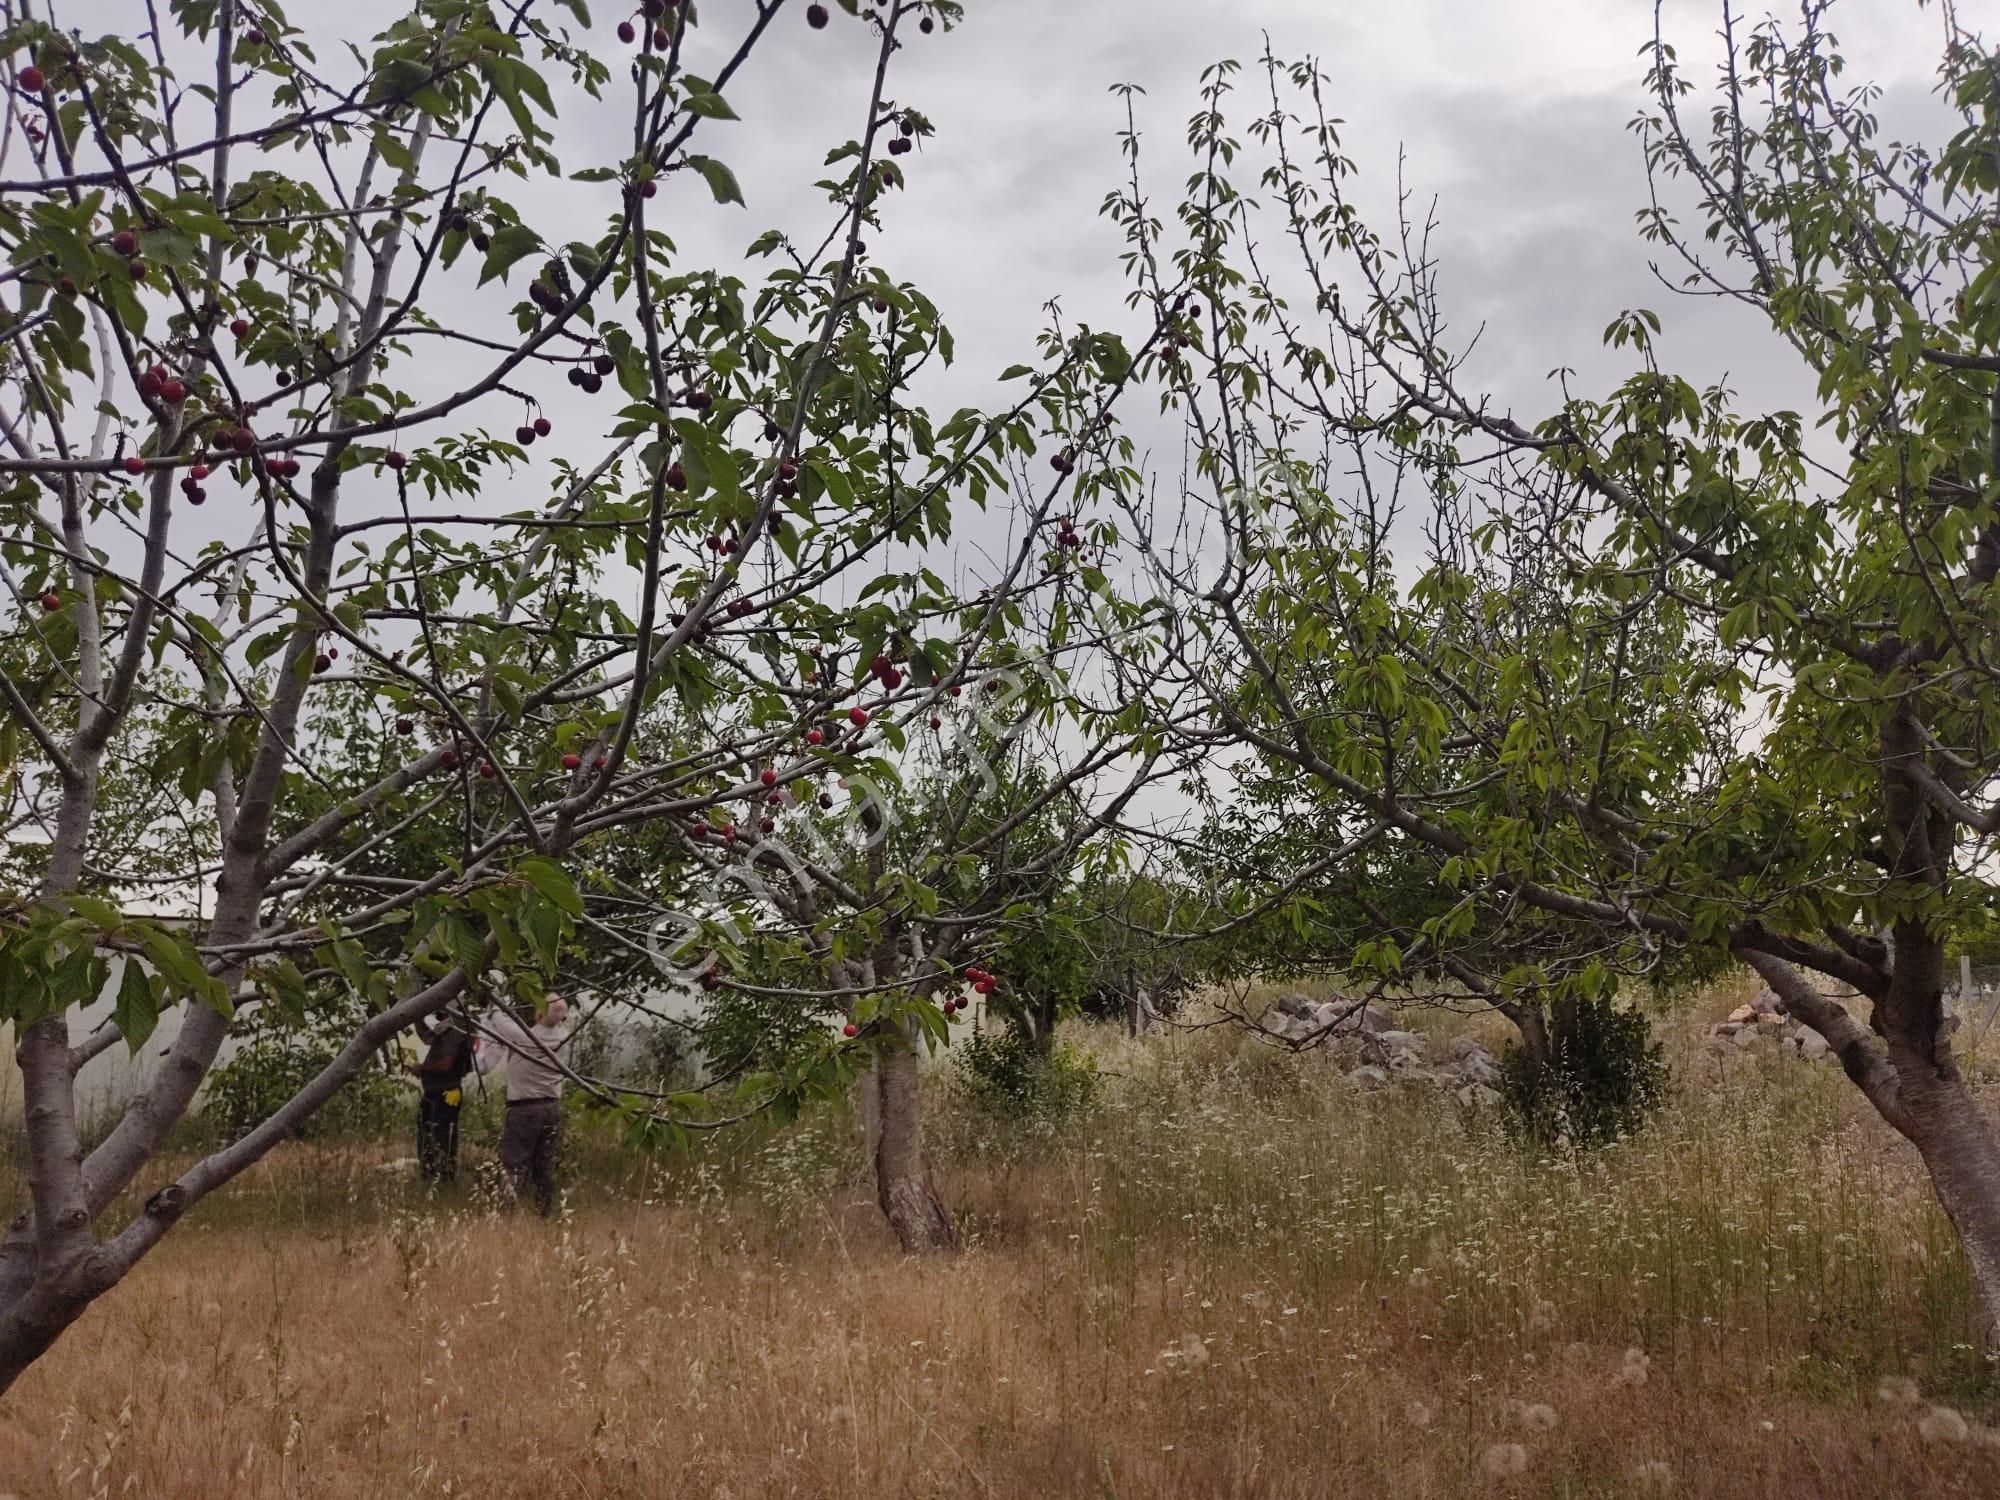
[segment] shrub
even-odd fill
[[[351,1025],[337,1016],[321,1014],[298,1025],[273,1017],[252,1022],[248,1041],[210,1075],[204,1094],[202,1122],[232,1141],[266,1119],[331,1062],[351,1033]],[[358,1075],[295,1133],[300,1138],[387,1134],[407,1126],[414,1094],[409,1085],[384,1068],[371,1068]]]
[[[1633,1132],[1663,1097],[1667,1068],[1646,1016],[1602,999],[1587,999],[1559,1008],[1549,1023],[1550,1057],[1540,1066],[1521,1046],[1510,1049],[1503,1061],[1503,1091],[1508,1121],[1521,1135],[1545,1147],[1599,1145]]]
[[[1011,1026],[974,1033],[955,1048],[954,1091],[974,1107],[1008,1118],[1059,1121],[1089,1110],[1097,1101],[1101,1081],[1093,1061],[1072,1047],[1059,1044],[1044,1054],[1022,1028]]]

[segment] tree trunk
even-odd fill
[[[1890,944],[1891,984],[1875,1016],[1875,1029],[1882,1034],[1896,1087],[1883,1116],[1917,1147],[1940,1202],[1958,1234],[1981,1302],[1982,1328],[1988,1350],[2000,1349],[2000,1135],[1972,1098],[1957,1067],[1945,1014],[1946,957],[1943,941],[1917,921],[1897,922]]]
[[[1900,1095],[1903,1116],[1901,1130],[1917,1148],[1931,1177],[1936,1195],[1959,1237],[1980,1302],[1982,1332],[1988,1352],[2000,1352],[2000,1135],[1959,1078],[1932,1077],[1915,1082],[1905,1073]]]
[[[1029,1023],[1030,1042],[1035,1055],[1045,1062],[1052,1057],[1058,1019],[1056,1002],[1036,999],[1030,1002],[1023,1012]]]
[[[878,1202],[904,1253],[923,1254],[954,1250],[958,1244],[955,1226],[937,1190],[923,1152],[919,1059],[910,1043],[915,1039],[906,1032],[901,1039],[903,1046],[885,1049],[877,1057],[864,1092],[875,1095],[872,1101],[864,1099],[864,1120],[874,1133],[873,1154]]]
[[[1495,1006],[1514,1025],[1521,1040],[1524,1055],[1534,1075],[1539,1076],[1547,1072],[1554,1061],[1547,1017],[1539,1005],[1534,1003],[1500,1002]]]

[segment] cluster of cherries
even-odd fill
[[[646,23],[660,23],[670,20],[674,7],[671,0],[643,0],[634,14]],[[671,45],[672,36],[666,24],[651,24],[651,39],[655,50],[664,51]],[[631,18],[619,23],[616,33],[621,42],[630,45],[638,39],[639,31]]]
[[[607,353],[600,353],[592,358],[588,366],[580,363],[572,365],[566,375],[568,382],[588,394],[595,394],[601,390],[604,378],[615,370],[615,360]]]
[[[129,273],[135,282],[145,280],[147,266],[141,254],[137,234],[130,230],[119,230],[111,236],[111,246],[114,253],[126,259]]]

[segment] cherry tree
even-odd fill
[[[347,48],[326,11],[297,22],[270,0],[136,1],[100,36],[47,7],[8,0],[0,166],[4,379],[0,384],[1,576],[11,612],[0,664],[10,816],[0,954],[24,1097],[27,1199],[0,1243],[0,1386],[14,1379],[192,1209],[283,1140],[398,1035],[497,966],[528,995],[623,907],[618,859],[649,828],[678,850],[694,822],[757,793],[772,762],[806,756],[832,775],[902,741],[932,711],[915,695],[884,702],[861,663],[921,621],[950,622],[920,681],[934,697],[1009,628],[1018,572],[974,582],[937,558],[966,507],[1014,504],[1007,465],[1092,428],[1132,367],[1115,336],[1055,329],[1001,410],[929,413],[911,393],[954,350],[937,308],[870,248],[932,125],[890,86],[905,47],[941,44],[960,13],[951,0],[700,6],[644,0],[625,19],[593,20],[582,0],[414,4],[363,47]],[[737,81],[765,48],[813,46],[828,27],[865,27],[875,54],[849,81],[855,133],[828,153],[821,224],[770,229],[720,267],[682,254],[695,218],[741,216],[744,188],[710,145]],[[346,983],[363,1007],[338,1057],[264,1121],[190,1164],[161,1156],[242,1018]],[[159,1065],[100,1141],[79,1133],[76,1072],[104,1050],[149,1045],[165,1014],[179,1018]],[[565,170],[557,149],[596,122],[612,157]],[[82,1031],[74,1016],[103,993],[116,998],[108,1023]]]
[[[1308,782],[1354,840],[1422,850],[1442,907],[1398,935],[1370,934],[1349,955],[1359,970],[1391,975],[1479,947],[1484,913],[1500,908],[1580,962],[1522,961],[1497,974],[1496,994],[1612,995],[1625,975],[1746,963],[1828,1044],[1861,1094],[1915,1148],[1964,1249],[1990,1327],[2000,1328],[2000,1135],[1962,1076],[1945,1004],[1947,947],[1991,928],[1996,734],[1993,603],[2000,558],[2000,318],[1994,203],[2000,111],[1996,52],[1945,9],[1933,141],[1893,140],[1874,115],[1875,90],[1848,82],[1823,0],[1749,27],[1724,0],[1715,99],[1697,118],[1676,48],[1658,27],[1647,51],[1650,104],[1635,125],[1654,188],[1640,224],[1695,294],[1730,299],[1758,316],[1815,393],[1812,412],[1745,412],[1725,385],[1700,386],[1666,368],[1662,318],[1642,309],[1613,319],[1605,340],[1637,364],[1629,379],[1596,399],[1564,389],[1540,422],[1519,422],[1473,386],[1425,221],[1407,215],[1378,234],[1360,211],[1322,67],[1265,57],[1242,142],[1231,134],[1240,70],[1216,68],[1190,135],[1198,159],[1171,253],[1193,279],[1171,405],[1188,435],[1186,503],[1225,544],[1193,557],[1156,512],[1145,543],[1177,625],[1170,679],[1198,691],[1208,710],[1171,721],[1182,740],[1234,746]],[[1115,201],[1149,296],[1169,245],[1136,186]],[[1260,203],[1233,179],[1256,173]]]

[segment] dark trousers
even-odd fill
[[[426,1182],[449,1183],[456,1180],[459,1149],[459,1127],[460,1105],[446,1101],[442,1093],[426,1092],[421,1096],[417,1121],[417,1155],[421,1175]]]
[[[557,1099],[508,1101],[499,1153],[501,1165],[516,1197],[532,1182],[536,1211],[546,1218],[554,1212],[556,1193],[555,1169],[560,1127],[560,1107]]]

